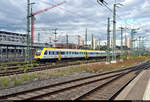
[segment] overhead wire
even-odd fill
[[[69,10],[67,10],[61,7],[57,7],[60,8],[62,10],[63,9],[64,11],[66,11],[71,14],[71,15],[76,16],[83,18],[83,16],[80,15],[78,14]],[[48,2],[44,2],[45,1],[39,0],[41,2],[48,5],[55,5],[51,3],[48,3]],[[90,19],[86,17],[86,19],[95,21],[95,22],[98,22],[96,20]],[[83,25],[89,25],[89,24],[83,24]],[[85,17],[84,17],[85,18]],[[92,24],[93,25],[93,24]],[[97,33],[98,33],[98,32]]]
[[[60,7],[56,7],[59,8],[61,10],[63,10],[69,13],[74,16],[81,17],[79,18],[84,18],[88,20],[91,20],[97,22],[96,20],[92,19],[86,17],[76,13],[77,12],[73,12],[64,8]],[[47,2],[40,0],[39,1],[41,2],[48,5],[53,5],[55,4]],[[54,3],[56,3],[55,1]]]

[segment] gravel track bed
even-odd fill
[[[58,77],[42,80],[40,81],[41,80],[37,81],[34,81],[29,83],[25,83],[25,84],[14,87],[2,89],[0,91],[0,96],[2,96],[10,94],[19,92],[32,89],[42,87],[49,85],[50,85],[62,82],[71,80],[80,78],[89,76],[94,75],[96,74],[94,73],[82,72],[80,73],[75,73],[71,75],[69,75]]]
[[[83,94],[87,92],[88,92],[88,91],[93,89],[99,85],[103,84],[103,83],[112,79],[113,78],[109,78],[111,79],[101,80],[100,81],[85,85],[69,90],[64,91],[66,92],[61,92],[57,94],[52,95],[37,99],[38,100],[72,100],[76,98],[77,97],[78,97]]]
[[[133,77],[134,77],[134,73],[136,72],[132,72],[116,80],[105,86],[104,87],[97,90],[91,94],[90,94],[87,96],[83,98],[80,99],[82,100],[109,100],[114,93],[118,91],[118,89],[119,89],[124,85]]]
[[[53,68],[48,69],[39,71],[35,71],[38,72],[53,72],[59,70],[60,70],[63,69],[61,70],[67,69],[71,67],[76,67],[84,65],[82,66],[87,65],[101,64],[106,63],[104,62],[96,62],[94,63],[90,63],[77,65],[71,65],[63,67]],[[36,72],[29,72],[26,74],[31,74]],[[17,74],[18,76],[24,74],[24,73],[20,74]],[[9,75],[12,76],[14,75]]]
[[[89,76],[97,74],[97,73],[81,72],[79,73],[74,73],[70,75],[56,77],[52,77],[48,79],[43,80],[39,80],[31,82],[25,83],[25,84],[14,87],[4,89],[0,89],[0,96],[2,96],[10,94],[19,92],[27,90],[29,90],[37,88],[46,86],[62,82],[71,80],[80,78]],[[57,69],[52,69],[40,71],[38,72],[42,72],[55,71],[59,69],[66,69],[72,66],[67,66],[69,67],[61,67]],[[95,62],[97,63],[81,64],[84,65],[90,65],[100,63],[104,63],[102,62]],[[73,65],[73,67],[76,67],[81,65]],[[35,72],[29,72],[31,73],[27,73],[30,74]]]

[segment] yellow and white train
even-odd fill
[[[104,51],[93,50],[89,50],[73,49],[66,49],[50,48],[44,48],[40,50],[37,50],[34,57],[36,60],[47,60],[56,59],[54,60],[68,59],[83,58],[88,59],[86,58],[97,57],[104,57],[108,54]]]

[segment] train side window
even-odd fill
[[[49,51],[49,54],[52,55],[53,55],[53,51]]]
[[[61,52],[62,55],[66,54],[64,53],[66,52]]]
[[[44,53],[44,55],[47,55],[48,51],[47,53],[47,49]]]

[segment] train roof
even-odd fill
[[[82,51],[95,52],[106,52],[103,50],[92,50],[80,49],[65,49],[53,48],[43,48],[46,50],[58,50],[71,51]]]

